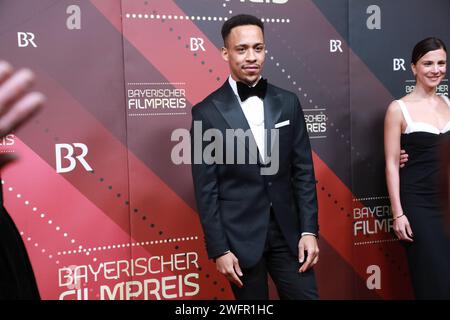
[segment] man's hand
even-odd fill
[[[319,258],[319,250],[316,237],[312,235],[305,235],[301,237],[298,245],[299,253],[299,262],[304,264],[300,267],[299,272],[302,273],[306,271],[312,267],[318,262]],[[305,257],[305,250],[307,253],[307,257],[304,263]]]
[[[29,69],[22,69],[15,72],[10,64],[4,61],[0,61],[0,138],[8,134],[13,130],[19,127],[31,117],[42,105],[45,99],[41,93],[35,92],[28,92],[33,84],[35,76]],[[0,168],[16,158],[11,154],[0,154]]]
[[[405,150],[402,149],[400,152],[400,157],[399,164],[400,168],[403,168],[408,160],[408,155]]]
[[[238,260],[234,254],[229,252],[224,255],[216,259],[216,267],[218,271],[222,274],[230,281],[236,284],[240,289],[243,285],[242,281],[238,278],[243,276],[242,272],[239,265]]]

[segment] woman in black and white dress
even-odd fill
[[[443,79],[446,72],[447,49],[442,41],[436,38],[428,38],[418,42],[413,51],[411,65],[416,81],[416,86],[411,93],[391,103],[388,108],[385,119],[385,142],[386,177],[394,222],[394,230],[398,238],[403,241],[406,250],[414,292],[417,299],[450,299],[450,241],[444,229],[444,210],[440,187],[442,169],[440,153],[445,139],[450,133],[450,103],[446,95],[436,95],[436,88]],[[399,171],[400,149],[405,149],[409,156],[408,163]]]

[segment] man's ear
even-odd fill
[[[226,47],[222,47],[221,50],[221,54],[223,59],[228,62],[229,60],[228,53],[228,49]]]

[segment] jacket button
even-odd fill
[[[268,182],[268,185],[269,187],[272,186],[272,182]]]

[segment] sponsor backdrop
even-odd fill
[[[408,65],[413,44],[427,36],[435,35],[450,43],[448,16],[450,4],[447,0],[149,0],[35,0],[0,1],[0,57],[15,65],[33,68],[38,77],[38,88],[48,95],[47,107],[25,127],[0,141],[1,152],[17,153],[21,159],[1,173],[6,207],[16,222],[30,255],[42,297],[50,299],[233,299],[230,287],[207,258],[195,205],[189,164],[184,162],[190,150],[184,148],[191,119],[190,108],[221,85],[228,76],[228,66],[220,57],[222,23],[233,14],[251,13],[265,21],[267,49],[264,76],[276,85],[295,92],[301,101],[313,149],[318,185],[321,259],[316,269],[320,294],[323,299],[403,299],[412,297],[408,270],[401,244],[393,237],[390,207],[384,180],[383,147],[383,116],[389,102],[411,91],[415,84]],[[448,79],[437,89],[448,96]],[[271,283],[272,298],[277,298]]]

